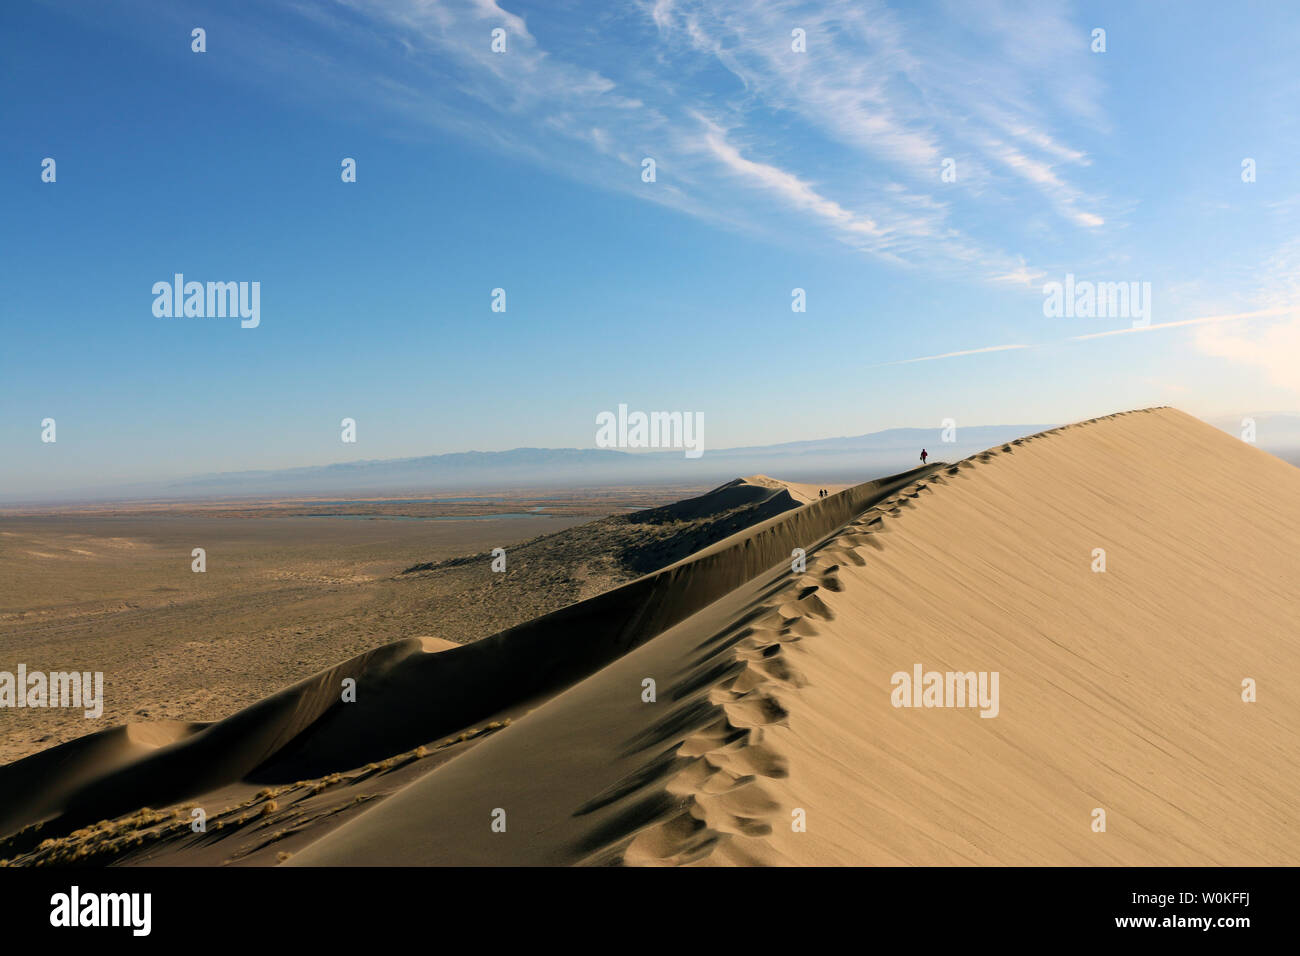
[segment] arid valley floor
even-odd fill
[[[425,634],[465,643],[608,589],[637,573],[619,564],[620,540],[601,540],[604,524],[588,529],[583,546],[563,555],[525,542],[588,522],[675,500],[703,489],[669,487],[646,491],[615,489],[512,493],[442,504],[395,498],[341,502],[260,500],[81,506],[49,514],[0,513],[0,650],[47,670],[77,669],[84,661],[105,672],[110,687],[101,726],[156,720],[214,721],[342,659],[389,642]],[[0,721],[0,765],[85,734],[89,726],[78,712],[7,710]],[[490,573],[487,559],[429,571],[406,570],[499,549],[509,549],[510,581]],[[206,571],[192,570],[194,547],[206,551]]]

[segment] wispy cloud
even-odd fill
[[[1006,273],[990,276],[990,281],[1015,285],[1023,285],[1027,287],[1034,287],[1038,281],[1047,274],[1041,270],[1033,269],[1027,266],[1023,258],[1019,258],[1017,267]]]
[[[1070,337],[1072,341],[1078,341],[1157,331],[1183,327],[1283,315],[1296,312],[1297,307],[1280,307],[1269,309],[1201,317],[1149,325],[1128,327]]]
[[[1104,224],[1100,201],[1068,178],[1069,169],[1088,165],[1087,151],[1066,141],[1036,103],[1034,93],[1048,85],[1061,109],[1094,116],[1096,91],[1077,67],[1086,36],[1055,3],[1012,9],[992,0],[948,12],[978,36],[934,28],[934,21],[874,0],[719,4],[697,0],[643,0],[635,14],[612,10],[585,17],[519,15],[490,0],[339,0],[333,8],[296,8],[319,25],[333,25],[353,46],[363,36],[382,54],[383,83],[371,74],[358,87],[399,91],[382,102],[414,122],[436,125],[511,150],[603,188],[619,190],[711,221],[781,237],[822,234],[886,261],[998,281],[1033,271],[982,227],[992,217],[1005,226],[1005,209],[1038,206],[1087,231]],[[654,157],[661,172],[654,189],[640,182],[640,162]],[[488,33],[498,25],[508,33],[508,53],[492,53]],[[1024,54],[1025,36],[1054,54],[1050,57]],[[956,162],[957,182],[941,180],[944,159]],[[807,52],[792,51],[792,30],[806,34]],[[1060,77],[1077,73],[1078,89]]]
[[[1200,353],[1234,362],[1260,372],[1269,383],[1300,395],[1300,236],[1282,244],[1266,257],[1257,272],[1258,291],[1255,298],[1269,307],[1241,316],[1229,316],[1220,318],[1274,318],[1280,320],[1250,327],[1248,332],[1229,326],[1222,326],[1216,321],[1205,323],[1206,327],[1198,329],[1193,339],[1194,346]]]
[[[813,213],[836,229],[860,236],[881,236],[881,230],[878,224],[868,216],[852,213],[836,202],[821,195],[810,185],[793,174],[769,164],[753,161],[742,156],[739,150],[728,142],[722,128],[701,117],[706,127],[705,141],[711,153],[727,168],[775,194],[794,207]]]
[[[938,22],[874,0],[717,4],[700,0],[645,0],[636,16],[608,14],[600,24],[601,46],[585,42],[592,25],[548,17],[533,24],[491,0],[343,0],[339,8],[386,28],[411,54],[385,83],[408,116],[477,136],[588,181],[728,226],[782,237],[823,235],[885,261],[1029,290],[1046,273],[1042,265],[1002,247],[1020,219],[1051,224],[1091,235],[1107,228],[1122,205],[1090,191],[1079,177],[1093,161],[1076,136],[1104,134],[1106,122],[1082,24],[1072,20],[1066,4],[990,0],[951,4]],[[1072,336],[1067,343],[1197,326],[1197,350],[1255,366],[1281,381],[1298,339],[1287,322],[1243,337],[1218,327],[1234,320],[1284,317],[1300,296],[1300,251],[1284,248],[1265,272],[1275,278],[1271,301],[1256,309]],[[1022,343],[961,350],[886,363],[892,365],[1036,348]],[[509,54],[491,53],[487,33],[499,25],[509,34]],[[639,175],[643,156],[657,161],[659,181],[645,185]],[[790,48],[796,29],[805,37],[806,52]],[[940,176],[951,158],[956,182]]]
[[[1198,343],[1202,351],[1260,366],[1275,374],[1278,384],[1300,385],[1300,321],[1277,325],[1254,337],[1236,336],[1216,332]],[[1031,349],[1074,342],[1193,326],[1207,326],[1241,320],[1293,315],[1300,319],[1300,307],[1291,306],[1245,312],[1193,318],[1145,326],[1130,327],[1069,337],[1065,340],[1052,343],[1010,344],[990,346],[880,363],[868,367],[873,368],[1006,351]]]
[[[872,0],[825,0],[816,4],[788,2],[726,5],[684,0],[654,22],[666,37],[680,37],[695,52],[710,54],[741,80],[752,102],[745,109],[755,116],[760,106],[792,116],[881,165],[877,176],[893,176],[933,191],[943,158],[959,158],[960,177],[991,178],[998,169],[1032,186],[1059,214],[1075,225],[1094,229],[1106,221],[1096,209],[1102,202],[1067,180],[1065,169],[1090,163],[1085,151],[1061,142],[1041,114],[1041,91],[1047,86],[1062,109],[1095,119],[1098,88],[1087,67],[1086,31],[1067,19],[1062,4],[1010,5],[994,2],[960,4],[954,11],[974,32],[977,42],[960,44],[952,32],[938,31],[934,18],[910,19]],[[807,53],[791,53],[788,37],[795,27],[806,33]]]

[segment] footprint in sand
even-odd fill
[[[755,689],[738,700],[722,705],[730,723],[735,727],[752,728],[775,724],[780,726],[788,721],[789,711],[771,694],[760,689]]]

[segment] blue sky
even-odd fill
[[[1300,9],[1291,4],[971,2],[896,5],[848,0],[814,3],[330,2],[6,4],[0,12],[3,347],[0,364],[0,491],[22,493],[185,474],[524,446],[593,447],[596,413],[618,407],[702,413],[711,447],[760,444],[920,425],[1070,421],[1133,406],[1173,404],[1202,417],[1300,408],[1300,69]],[[179,272],[196,281],[260,281],[262,322],[154,316],[152,285]],[[1045,317],[1043,283],[1078,280],[1151,283],[1150,327],[1135,331],[1128,317]],[[340,442],[341,418],[358,421],[358,443]],[[44,418],[57,420],[57,444],[39,441]],[[357,160],[357,182],[340,181],[343,157]],[[206,30],[207,52],[191,52],[192,28]],[[806,289],[807,312],[791,312],[793,288]],[[492,289],[505,288],[507,312],[491,312]],[[57,182],[41,182],[43,158],[56,160]],[[1092,52],[1094,28],[1105,29],[1106,52]],[[642,181],[645,157],[656,160],[656,181]],[[505,31],[506,53],[490,49],[496,28]],[[1256,181],[1242,182],[1245,158],[1255,160]]]

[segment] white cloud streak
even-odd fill
[[[1031,349],[1037,347],[1029,344],[1007,344],[943,353],[939,354],[875,364],[867,367],[874,368],[907,364],[996,352]]]
[[[1037,88],[1060,85],[1061,62],[1074,62],[1078,30],[1054,3],[1008,12],[998,0],[979,0],[991,13],[952,13],[974,20],[983,42],[971,45],[904,10],[897,13],[876,0],[823,0],[815,5],[782,0],[724,5],[698,0],[642,0],[637,15],[604,10],[596,19],[549,16],[532,22],[490,0],[337,0],[337,10],[371,21],[378,44],[401,45],[386,85],[404,92],[382,104],[417,119],[521,153],[587,182],[667,205],[703,219],[788,240],[798,233],[821,233],[888,262],[981,279],[1003,280],[1027,267],[984,233],[985,201],[1012,208],[1016,219],[1035,193],[1071,225],[1091,231],[1105,222],[1094,198],[1068,180],[1065,170],[1089,163],[1085,151],[1063,141],[1031,105]],[[663,188],[646,188],[638,176],[645,155],[657,160]],[[499,24],[509,33],[509,53],[491,53],[488,32]],[[1027,56],[1020,49],[1029,35],[1055,52],[1055,59]],[[941,162],[951,156],[957,161],[958,182],[941,182]],[[807,32],[808,52],[789,48],[794,24]],[[1091,91],[1056,96],[1059,102],[1090,102]],[[969,208],[975,228],[961,228]],[[600,30],[601,44],[590,43],[591,30]],[[325,24],[333,15],[311,15]]]

